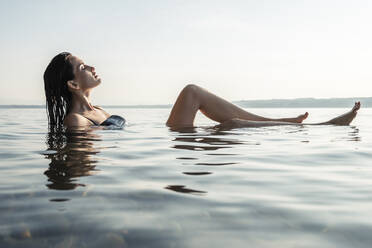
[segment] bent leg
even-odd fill
[[[273,119],[264,117],[250,113],[224,99],[219,97],[196,85],[190,84],[183,89],[179,95],[172,109],[167,122],[167,126],[178,127],[189,127],[193,125],[196,113],[199,110],[209,118],[220,123],[236,118],[245,120],[258,121],[279,121],[301,123],[308,115],[307,113],[294,118]]]

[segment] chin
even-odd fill
[[[91,89],[92,87],[92,89],[100,85],[101,84],[101,80],[96,80],[93,84],[93,81],[90,86]]]

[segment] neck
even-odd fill
[[[94,110],[94,108],[90,100],[90,92],[86,92],[86,93],[77,94],[73,94],[72,99],[72,104],[71,111],[73,112],[77,112],[79,113]]]

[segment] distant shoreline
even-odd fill
[[[244,108],[345,108],[353,106],[354,102],[359,101],[361,102],[363,108],[372,108],[372,97],[356,97],[352,98],[325,98],[321,99],[313,98],[283,99],[256,100],[247,100],[233,101],[233,103]],[[156,104],[152,105],[102,105],[102,107],[109,108],[171,108],[172,104]],[[4,109],[15,108],[15,109],[26,108],[32,109],[45,108],[45,105],[24,105],[8,104],[0,105],[0,109]]]
[[[258,108],[341,108],[352,107],[356,101],[360,101],[363,108],[372,108],[372,97],[354,97],[352,98],[309,98],[287,99],[282,99],[260,100],[249,100],[233,101],[238,105],[243,107]]]

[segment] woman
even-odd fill
[[[95,73],[95,68],[86,64],[79,58],[67,52],[63,52],[54,57],[48,66],[44,74],[44,79],[48,118],[50,128],[55,129],[59,129],[65,126],[69,128],[76,127],[85,127],[94,125],[98,126],[102,125],[106,126],[111,125],[121,127],[125,124],[125,119],[116,115],[111,115],[99,107],[92,105],[90,95],[92,89],[99,85],[101,81],[100,77]],[[273,119],[260,116],[250,113],[196,85],[187,85],[180,93],[172,109],[166,125],[172,128],[192,127],[196,113],[199,110],[209,118],[220,123],[220,127],[232,128],[237,127],[253,127],[279,125],[296,125],[301,124],[303,120],[307,118],[308,113],[292,118]],[[360,106],[360,102],[357,102],[351,111],[326,122],[314,124],[313,125],[325,124],[348,125],[355,117]]]
[[[113,125],[121,128],[125,124],[125,119],[116,115],[111,115],[99,107],[91,105],[90,94],[92,89],[100,84],[101,80],[95,72],[94,67],[84,64],[82,60],[72,54],[65,52],[55,56],[49,64],[44,74],[44,82],[47,105],[49,125],[51,129],[59,129],[64,126],[69,127],[82,127],[94,125],[101,125],[108,126]]]

